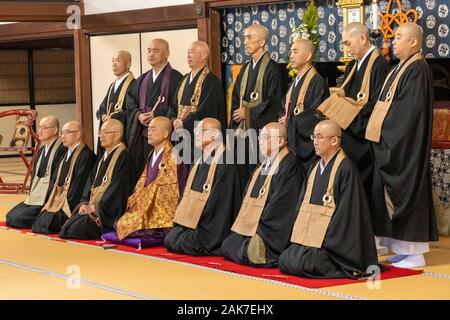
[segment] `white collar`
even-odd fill
[[[331,159],[332,160],[341,149],[342,148],[339,148],[328,161],[325,165],[323,162],[323,159],[320,159],[319,163],[320,169],[320,174],[322,175],[323,172],[329,163]]]
[[[253,69],[254,69],[263,56],[267,53],[265,51],[258,59],[255,63],[255,61],[252,57]]]
[[[164,147],[162,147],[161,150],[160,150],[157,152],[153,152],[152,159],[152,167],[154,166],[156,161],[160,155],[161,155],[164,150]]]
[[[126,78],[129,74],[129,72],[128,72],[121,77],[116,80],[114,86],[114,93],[120,85]]]
[[[213,152],[217,152],[219,145],[214,142],[213,142],[206,146],[205,148],[202,152],[202,157],[203,163],[209,163],[212,162],[212,157]],[[211,156],[211,159],[208,161],[210,162],[206,161],[210,158]]]
[[[67,154],[65,161],[67,161],[70,157],[74,150],[79,146],[81,142],[79,142],[73,147],[68,149]]]
[[[375,48],[375,47],[376,46],[372,45],[361,60],[358,60],[358,64],[357,69],[359,70],[362,64],[365,60],[372,52]]]
[[[119,147],[121,143],[120,143],[114,147],[109,154],[108,154],[106,150],[105,151],[103,157],[103,161],[107,161],[106,160],[109,155],[110,154],[116,149]]]
[[[266,158],[266,159],[262,164],[264,170],[266,170],[270,167],[274,160],[276,156],[280,153],[281,149],[278,152],[269,158]]]
[[[45,147],[44,154],[46,157],[49,150],[54,143],[57,139],[56,137],[51,143],[47,145],[47,144],[43,147]]]
[[[157,74],[153,68],[152,69],[153,82],[155,82],[162,70],[167,66],[168,62],[166,62],[166,64],[160,69],[158,73]]]
[[[297,86],[299,81],[303,78],[308,71],[313,67],[311,65],[303,74],[299,76],[298,74],[295,80],[295,86]]]

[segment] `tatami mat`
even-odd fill
[[[10,230],[0,229],[0,299],[207,299],[253,299],[257,300],[298,299],[450,299],[450,239],[444,237],[437,243],[433,243],[431,252],[426,255],[428,265],[422,275],[380,281],[381,288],[369,288],[368,284],[364,283],[317,289],[310,289],[284,285],[275,281],[265,281],[167,261],[159,259],[77,244],[61,242],[42,237],[28,235]],[[0,195],[0,221],[4,221],[4,216],[9,209],[24,199],[26,195]],[[70,270],[75,267],[80,269],[82,283],[80,289],[68,289],[67,279],[71,274]]]

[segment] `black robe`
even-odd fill
[[[129,187],[129,172],[130,158],[128,150],[124,150],[119,156],[113,169],[112,180],[100,200],[98,205],[99,211],[95,213],[101,217],[102,225],[101,229],[88,215],[78,214],[79,205],[90,202],[91,189],[100,185],[112,158],[117,149],[113,150],[104,162],[102,158],[98,159],[96,164],[93,168],[85,187],[80,203],[75,209],[70,217],[63,226],[58,235],[62,238],[83,239],[87,240],[92,239],[99,239],[102,233],[113,231],[114,222],[122,216],[126,209],[128,196],[132,193]],[[99,171],[97,178],[95,179],[98,162],[102,162]]]
[[[164,243],[167,249],[176,252],[186,254],[199,256],[204,255],[221,255],[221,245],[223,241],[228,235],[233,222],[241,206],[243,186],[239,178],[237,167],[233,164],[219,164],[217,166],[210,195],[204,208],[196,229],[192,229],[176,224],[166,236]],[[191,190],[199,191],[203,191],[203,186],[206,181],[210,165],[207,162],[199,165],[192,184]]]
[[[284,108],[282,102],[283,96],[281,78],[282,80],[281,70],[278,64],[274,61],[271,58],[263,75],[262,94],[262,103],[250,110],[250,127],[256,130],[256,135],[259,136],[260,132],[265,125],[271,122],[277,122],[280,114]],[[244,97],[244,101],[250,101],[250,95],[253,91],[256,85],[258,75],[263,58],[261,57],[254,69],[252,59],[243,66],[239,73],[234,86],[232,96],[232,108],[231,113],[230,128],[236,128],[240,125],[234,121],[232,117],[235,110],[239,109],[240,103],[241,85],[246,66],[250,64],[247,81],[246,91]],[[248,136],[242,141],[245,146],[246,154],[245,163],[239,166],[240,171],[243,181],[247,182],[250,177],[252,172],[256,169],[258,163],[251,163],[253,158],[259,156],[259,146],[256,140],[251,147]],[[242,139],[239,136],[235,139]]]
[[[137,118],[141,114],[140,105],[140,98],[139,93],[142,82],[147,74],[153,71],[149,70],[138,78],[134,83],[132,89],[128,91],[127,98],[127,132],[126,140],[128,143],[128,148],[132,157],[134,165],[132,169],[134,177],[134,182],[137,182],[144,169],[148,155],[152,147],[147,141],[147,137],[143,136],[142,131],[148,128],[143,126]],[[158,108],[154,111],[154,116],[167,116],[169,108],[176,96],[176,91],[183,76],[179,71],[172,69],[168,92],[168,101],[164,103],[160,103]],[[145,104],[152,109],[161,93],[161,87],[165,71],[167,67],[166,65],[160,72],[154,83],[152,74],[149,76],[146,94]]]
[[[310,137],[313,134],[316,124],[320,121],[316,115],[316,109],[322,102],[330,96],[329,88],[325,79],[317,73],[311,80],[305,95],[304,104],[304,111],[296,116],[293,113],[300,90],[303,85],[306,75],[301,78],[295,87],[295,80],[292,88],[291,99],[291,105],[288,116],[286,120],[288,135],[288,145],[300,159],[305,173],[307,172],[312,163],[314,163],[317,159],[313,143]]]
[[[373,188],[371,200],[371,207],[374,229],[377,236],[389,237],[394,239],[415,242],[425,242],[438,240],[438,234],[432,196],[432,189],[430,169],[429,165],[430,159],[433,114],[432,107],[432,76],[429,68],[424,59],[412,63],[404,73],[400,80],[391,106],[383,124],[380,143],[372,143],[375,156],[375,164]],[[384,195],[385,187],[395,208],[392,221],[389,217]],[[381,99],[385,100],[387,89],[382,94]],[[392,76],[386,87],[394,80]]]
[[[71,213],[79,203],[87,180],[96,160],[96,156],[86,144],[80,153],[74,165],[71,181],[67,195],[67,200]],[[50,213],[45,210],[41,211],[35,220],[32,226],[32,231],[36,233],[42,233],[49,234],[58,233],[68,218],[65,212],[61,209],[56,213],[52,212]],[[63,164],[58,181],[56,182],[58,186],[63,186],[69,170],[71,161],[76,149],[71,154],[66,161],[67,152],[62,158]]]
[[[43,207],[44,206],[30,205],[26,205],[23,201],[10,210],[6,215],[6,225],[16,228],[30,229],[35,219],[39,214]],[[56,178],[59,164],[67,149],[61,143],[56,151],[56,152],[51,165],[50,180],[45,199],[46,202],[53,188]],[[55,143],[53,143],[47,153],[41,161],[39,169],[36,167],[39,159],[44,152],[46,146],[43,146],[38,150],[33,167],[30,184],[31,187],[33,179],[36,175],[39,177],[44,177],[49,159],[51,151],[55,145]]]
[[[124,127],[124,137],[126,137],[127,131],[127,104],[129,99],[128,94],[133,87],[135,82],[133,78],[129,86],[122,105],[122,111],[112,115],[111,118],[121,121]],[[118,87],[116,91],[114,91],[114,83],[112,88],[109,93],[109,103],[112,104],[111,113],[114,112],[114,107],[118,100],[121,90],[123,86],[126,81],[126,76]],[[99,125],[99,130],[103,123],[102,116],[107,113],[108,92],[110,88],[108,86],[108,90],[103,100],[98,109],[96,114],[97,118],[100,122]],[[98,141],[97,148],[97,154],[99,158],[103,155],[104,150],[105,149],[101,147],[99,139]],[[125,144],[128,144],[127,140],[124,139]]]
[[[221,123],[223,133],[225,132],[226,124],[226,110],[224,90],[220,81],[215,74],[211,71],[205,78],[201,89],[200,100],[196,111],[189,113],[183,121],[183,127],[190,134],[191,140],[189,144],[176,130],[172,135],[174,144],[183,143],[181,147],[185,150],[191,147],[191,163],[193,162],[195,153],[194,148],[194,128],[195,124],[205,118],[209,117],[217,119]],[[190,72],[184,77],[176,91],[175,95],[167,116],[173,121],[177,118],[178,112],[178,92],[184,79],[187,78],[186,84],[183,91],[180,105],[191,105],[190,99],[193,95],[196,84],[203,69],[196,74],[196,75],[190,84],[189,83]],[[200,154],[199,149],[196,154]]]
[[[270,59],[263,77],[262,94],[262,103],[251,109],[250,116],[250,123],[252,128],[256,130],[258,135],[260,130],[268,123],[273,122],[277,122],[279,114],[283,109],[282,100],[282,86],[281,81],[282,77],[280,68],[276,62]],[[253,62],[251,60],[242,67],[239,73],[234,86],[232,96],[232,115],[240,106],[240,88],[245,69],[248,64],[251,64],[249,69],[246,90],[244,97],[244,101],[250,101],[250,93],[255,89],[258,74],[263,58],[261,58],[256,65],[254,69],[252,67]],[[230,126],[235,129],[238,125],[232,118]]]
[[[295,221],[296,215],[295,207],[299,192],[303,182],[304,173],[297,157],[293,153],[289,153],[281,162],[277,172],[273,177],[269,187],[269,194],[258,225],[256,233],[260,236],[264,243],[266,249],[265,256],[266,264],[255,264],[250,261],[247,254],[249,244],[251,237],[241,235],[232,231],[230,235],[225,239],[222,245],[222,253],[224,257],[240,264],[246,264],[259,267],[274,267],[277,265],[279,256],[289,243],[292,227]],[[261,188],[266,180],[269,168],[262,170],[256,181],[251,193],[251,197],[257,197]]]
[[[369,196],[371,192],[373,169],[374,157],[370,142],[365,139],[365,133],[368,122],[379,95],[388,72],[388,63],[384,57],[380,54],[374,62],[370,78],[370,92],[368,101],[346,130],[343,129],[341,147],[349,158],[357,167],[366,192],[366,196]],[[356,70],[353,77],[345,88],[345,95],[356,100],[370,57],[369,54],[362,64],[359,70]],[[357,60],[353,60],[348,65],[345,72],[344,78],[347,77]]]
[[[345,158],[340,164],[335,177],[333,188],[333,195],[336,207],[325,235],[324,241],[320,249],[293,243],[279,256],[279,268],[281,272],[305,277],[318,278],[356,278],[367,275],[367,268],[372,265],[378,266],[377,254],[368,205],[365,193],[357,169],[349,159]],[[320,173],[320,166],[317,170],[315,182],[311,194],[311,203],[323,205],[323,196],[326,192],[331,172],[336,156],[334,156],[326,166],[322,175]],[[307,182],[312,170],[311,169],[304,182],[296,210],[297,214],[305,194]]]

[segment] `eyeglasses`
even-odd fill
[[[48,127],[44,126],[40,126],[39,125],[38,130],[44,130],[45,128],[45,130],[53,128],[56,128],[53,126]]]
[[[99,131],[98,135],[101,136],[108,134],[115,133],[119,132],[117,131]]]
[[[317,135],[312,134],[311,136],[310,134],[310,139],[313,140],[317,139],[318,140],[322,140],[326,138],[338,137],[336,138],[340,139],[342,137],[340,136],[335,135],[333,136],[323,136],[319,134]]]
[[[61,136],[68,134],[80,132],[81,131],[73,131],[68,130],[64,131],[60,131],[59,134]]]
[[[259,141],[267,139],[280,138],[279,136],[273,136],[262,134],[258,136],[258,139]]]

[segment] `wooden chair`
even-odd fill
[[[0,147],[0,154],[3,152],[17,152],[25,165],[26,171],[24,179],[22,183],[5,183],[0,176],[0,193],[12,194],[19,193],[23,193],[29,190],[27,183],[32,171],[34,161],[38,150],[40,146],[40,142],[36,133],[33,128],[33,124],[37,117],[37,112],[33,110],[26,110],[20,109],[16,110],[11,110],[0,112],[0,118],[9,117],[15,117],[16,124],[10,145],[7,147]],[[27,152],[31,152],[32,156],[31,161],[28,161],[25,154]],[[34,139],[34,147],[29,145],[30,139]],[[0,144],[3,139],[0,135]]]

